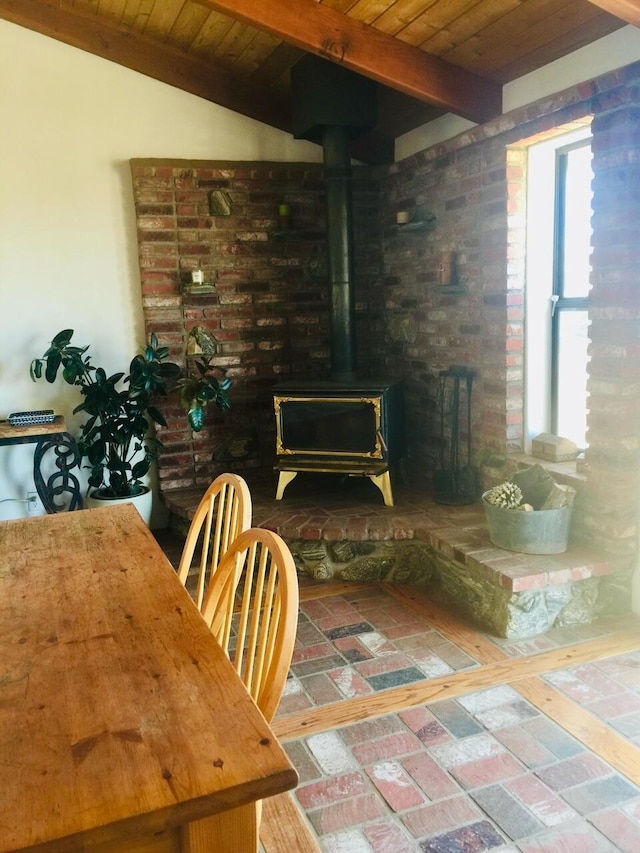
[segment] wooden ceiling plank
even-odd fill
[[[349,10],[347,15],[352,19],[361,21],[366,24],[373,24],[381,14],[388,10],[389,4],[388,0],[357,0]]]
[[[441,33],[448,34],[456,21],[463,17],[466,19],[477,5],[481,4],[484,0],[438,0],[397,34],[399,38],[408,43],[421,48],[430,38],[436,37]]]
[[[477,122],[483,122],[501,113],[501,88],[493,83],[411,47],[396,39],[342,15],[312,0],[242,0],[197,0],[205,6],[231,15],[249,24],[266,30],[303,49],[335,62],[407,94]]]
[[[229,17],[216,12],[210,12],[198,35],[191,46],[191,52],[205,53],[209,51],[213,52],[218,44],[219,45],[235,22]]]
[[[513,81],[534,69],[543,66],[619,29],[625,25],[623,21],[605,13],[601,13],[578,27],[573,28],[533,50],[520,55],[511,61],[496,69],[493,75],[498,81],[504,84]]]
[[[107,3],[102,2],[100,5],[100,13],[113,19],[116,23],[120,22],[125,9],[126,8],[127,0],[111,0]]]
[[[571,33],[578,26],[600,16],[601,12],[594,5],[578,2],[555,13],[522,31],[506,43],[500,44],[499,48],[483,54],[477,65],[486,72],[493,75],[508,62],[515,61],[536,49],[543,47],[564,34]]]
[[[122,24],[136,32],[143,33],[145,29],[154,6],[155,0],[128,0],[121,19]]]
[[[471,67],[482,61],[482,57],[490,54],[494,51],[508,50],[511,42],[521,38],[521,34],[537,24],[541,20],[547,20],[555,14],[562,14],[567,7],[572,4],[573,0],[535,0],[535,3],[522,3],[517,0],[499,0],[501,11],[500,17],[487,21],[485,26],[479,26],[465,39],[463,33],[458,32],[454,41],[455,47],[443,54],[449,62],[459,63],[464,67]],[[584,0],[579,1],[585,6]]]
[[[254,37],[241,54],[236,65],[237,68],[242,70],[243,75],[249,77],[264,65],[263,64],[281,42],[274,35],[261,31],[256,31]],[[261,78],[255,77],[263,86],[266,82]]]
[[[640,3],[636,0],[589,0],[592,4],[633,26],[640,26]]]
[[[153,35],[164,40],[170,32],[181,11],[185,0],[156,0],[156,1],[149,15],[147,25],[145,29],[145,34],[149,35]]]
[[[493,77],[497,71],[510,61],[514,61],[537,48],[549,43],[566,32],[577,29],[584,23],[601,14],[596,7],[581,0],[536,0],[536,15],[530,10],[522,8],[504,16],[501,23],[490,26],[481,31],[479,50],[476,42],[469,41],[470,52],[466,55],[462,51],[462,44],[457,48],[446,55],[449,60],[453,56],[466,67]]]
[[[239,59],[259,32],[251,27],[246,26],[235,20],[232,26],[228,31],[220,43],[216,46],[215,55],[225,67],[238,67]]]
[[[338,12],[345,14],[350,10],[356,1],[357,0],[319,0],[325,7],[333,9]]]
[[[166,41],[172,45],[184,50],[189,50],[193,44],[206,21],[208,17],[208,10],[197,4],[186,2],[182,7],[179,13],[166,37]]]
[[[199,58],[114,25],[105,18],[73,11],[62,10],[55,0],[41,0],[37,3],[26,4],[21,0],[0,0],[0,18],[7,20],[151,77],[257,120],[286,131],[291,132],[291,120],[288,102],[260,86],[236,79],[217,63]]]
[[[375,28],[390,35],[396,35],[416,20],[419,16],[426,15],[427,12],[438,0],[397,0],[381,15],[375,20]]]
[[[437,32],[420,43],[420,48],[441,56],[448,56],[448,52],[460,43],[473,38],[488,27],[501,21],[511,12],[521,6],[520,0],[492,0],[491,5],[484,2],[476,2],[472,7],[465,9],[460,8],[462,4],[458,1],[455,5],[455,16]]]
[[[279,41],[277,46],[254,73],[256,78],[264,85],[268,85],[278,79],[284,74],[288,75],[291,68],[304,54],[300,49],[285,42]]]
[[[102,5],[100,8],[101,14],[105,14],[110,15],[118,24],[122,20],[122,16],[127,4],[127,0],[112,0],[107,10]]]

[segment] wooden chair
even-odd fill
[[[223,473],[212,482],[202,498],[191,523],[183,550],[178,570],[179,580],[186,586],[196,548],[201,539],[201,549],[198,578],[195,599],[198,608],[202,609],[205,591],[223,555],[240,532],[251,527],[252,507],[250,491],[245,481],[241,476],[231,473]]]
[[[252,528],[239,534],[222,558],[208,588],[201,614],[226,652],[267,721],[272,721],[283,692],[293,654],[298,616],[298,584],[295,564],[289,548],[279,535],[266,529]],[[237,850],[243,853],[257,853],[259,846],[259,830],[261,814],[261,800],[218,814],[217,821],[225,820],[225,837],[233,841]],[[188,853],[206,853],[207,818],[184,827],[183,842]]]
[[[235,667],[267,721],[272,720],[283,692],[289,669],[295,641],[298,613],[298,584],[295,564],[289,548],[279,535],[266,529],[253,528],[240,534],[223,557],[207,594],[202,613],[218,641],[227,652]]]

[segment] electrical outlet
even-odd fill
[[[27,511],[29,515],[41,515],[43,507],[42,503],[36,491],[31,491],[27,493]]]

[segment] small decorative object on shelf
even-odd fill
[[[434,230],[436,226],[436,215],[418,209],[413,215],[407,211],[398,211],[396,215],[396,223],[395,230],[399,233],[421,232]]]
[[[212,216],[230,216],[232,212],[232,205],[231,198],[226,191],[217,189],[219,190],[211,190],[208,195],[209,214]]]
[[[218,350],[218,342],[213,332],[200,325],[196,325],[189,331],[187,339],[187,355],[204,355],[209,357],[217,354]]]
[[[579,453],[578,448],[574,442],[569,439],[548,433],[541,433],[532,440],[531,452],[533,456],[547,460],[556,462],[569,461],[576,459]]]
[[[205,272],[201,269],[195,269],[190,274],[190,279],[182,286],[185,293],[193,295],[206,295],[215,293],[216,289],[214,280],[205,280]]]
[[[457,271],[456,254],[454,251],[444,251],[440,253],[439,276],[439,282],[442,287],[451,287],[457,285],[458,281]]]
[[[19,412],[15,412],[8,415],[7,419],[11,426],[23,426],[45,424],[54,422],[56,418],[54,411],[50,409],[46,410],[38,410]]]
[[[288,230],[290,224],[291,210],[290,205],[286,203],[281,203],[278,207],[279,226],[282,231]]]

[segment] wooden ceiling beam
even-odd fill
[[[589,0],[592,4],[622,20],[629,24],[636,26],[640,26],[640,2],[637,0]]]
[[[313,0],[196,0],[199,4],[271,33],[309,52],[330,60],[406,94],[476,122],[484,122],[500,114],[502,106],[502,91],[501,86],[392,37]]]
[[[291,132],[291,117],[288,99],[277,95],[263,87],[234,78],[227,70],[209,60],[204,61],[185,52],[118,26],[105,17],[79,12],[67,6],[62,8],[57,0],[40,0],[26,3],[22,0],[0,0],[0,18],[4,19],[121,65],[274,127]]]

